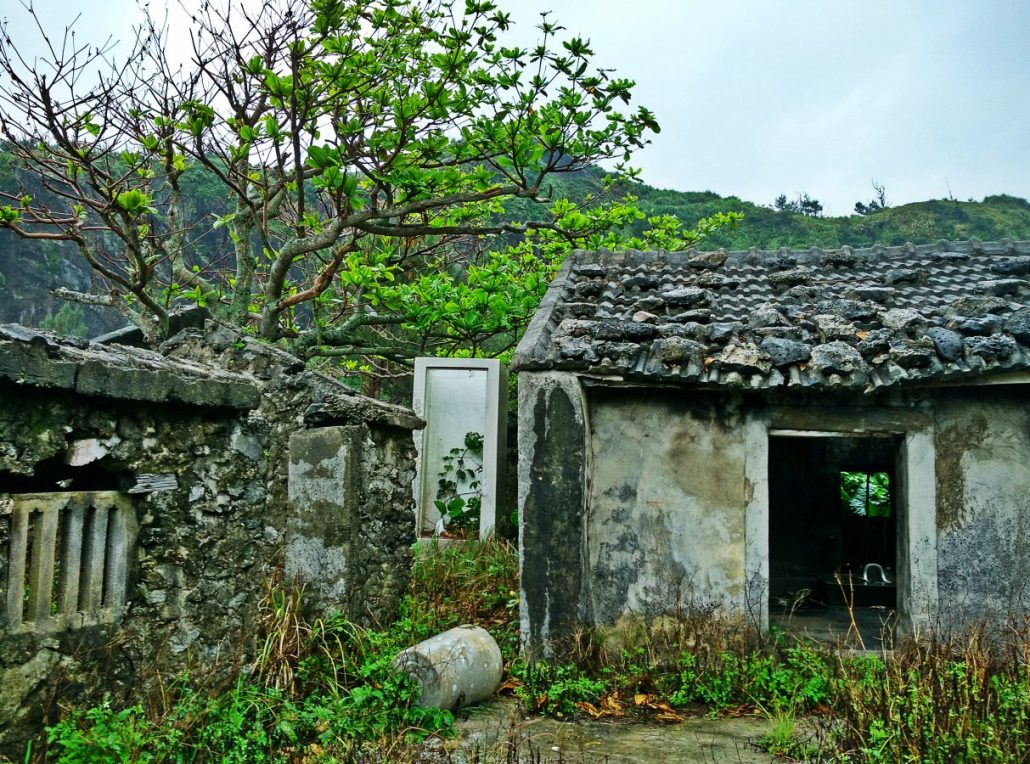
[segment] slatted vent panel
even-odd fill
[[[9,523],[4,604],[8,630],[53,631],[113,621],[121,614],[125,601],[129,555],[135,542],[136,524],[131,498],[122,493],[106,492],[45,493],[13,495],[1,505]]]

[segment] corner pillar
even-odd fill
[[[524,372],[519,376],[519,511],[521,602],[520,618],[523,649],[530,658],[547,657],[583,623],[583,590],[586,574],[585,504],[587,475],[588,427],[585,397],[579,381],[573,374]]]

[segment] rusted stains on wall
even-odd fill
[[[966,452],[980,448],[989,424],[983,414],[974,410],[960,422],[955,422],[949,426],[937,427],[935,445],[937,456],[935,465],[938,494],[937,522],[939,530],[955,529],[963,525],[965,510],[965,474],[962,462]]]
[[[1030,608],[1030,407],[1030,391],[1025,386],[993,387],[988,400],[980,391],[955,391],[940,395],[937,408],[937,472],[939,543],[939,570],[942,616],[956,623],[985,619],[1003,621]]]
[[[737,507],[747,500],[742,490],[744,481],[742,443],[738,417],[733,410],[725,411],[710,406],[703,408],[681,406],[669,401],[666,405],[667,422],[677,424],[667,430],[669,441],[661,456],[669,475],[675,479],[685,496],[695,497],[699,501]]]

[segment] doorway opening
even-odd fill
[[[847,437],[833,432],[771,436],[769,454],[769,542],[770,624],[817,639],[877,650],[891,640],[899,604],[896,583],[906,560],[899,553],[899,517],[905,512],[898,485],[900,438],[874,434]]]

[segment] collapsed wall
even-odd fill
[[[406,587],[413,533],[411,483],[415,471],[411,430],[422,424],[410,411],[359,396],[328,377],[305,369],[299,359],[210,322],[205,330],[188,330],[155,351],[86,342],[8,325],[0,327],[0,752],[16,754],[56,705],[141,692],[190,664],[225,673],[250,659],[263,596],[270,581],[282,576],[288,585],[303,585],[306,605],[315,612],[339,611],[360,622],[389,617]]]

